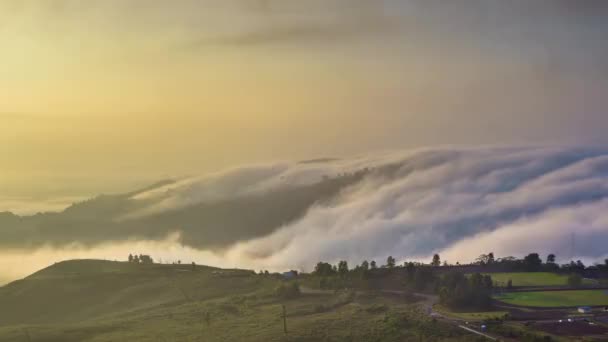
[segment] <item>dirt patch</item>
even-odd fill
[[[566,336],[591,336],[606,335],[608,338],[608,329],[602,326],[596,325],[591,325],[586,322],[565,322],[561,323],[555,322],[557,323],[544,323],[535,325],[535,328],[541,331],[557,335]]]

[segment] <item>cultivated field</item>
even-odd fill
[[[542,307],[594,306],[603,305],[608,305],[608,290],[573,290],[571,291],[550,291],[528,292],[513,292],[495,296],[495,298],[505,303],[523,306]]]

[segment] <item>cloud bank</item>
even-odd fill
[[[608,154],[595,150],[542,148],[515,148],[511,149],[436,150],[421,152],[403,160],[391,175],[380,173],[371,175],[361,182],[348,188],[331,206],[313,206],[301,220],[284,227],[269,236],[235,245],[231,252],[246,258],[258,258],[271,265],[309,268],[315,259],[335,261],[341,258],[357,263],[364,259],[384,260],[389,254],[404,259],[426,259],[436,252],[443,254],[446,261],[469,261],[481,254],[493,251],[498,255],[520,255],[534,251],[544,254],[555,253],[564,260],[570,257],[596,261],[606,255],[605,244],[608,240],[608,182]],[[574,249],[571,241],[574,234]]]
[[[382,262],[391,254],[400,260],[429,260],[432,253],[441,253],[443,260],[465,262],[491,251],[500,256],[520,256],[530,252],[555,253],[561,262],[572,258],[593,262],[606,258],[608,238],[608,150],[601,148],[566,147],[486,147],[482,148],[435,148],[348,159],[246,166],[211,175],[186,179],[131,194],[127,200],[133,211],[120,216],[121,224],[157,217],[165,213],[179,213],[188,208],[239,198],[262,201],[274,192],[291,189],[290,196],[332,179],[350,179],[328,198],[311,203],[297,218],[260,232],[252,238],[236,238],[223,248],[211,250],[199,247],[191,240],[193,231],[181,235],[179,227],[166,227],[165,238],[146,238],[127,236],[85,247],[76,241],[61,247],[41,247],[33,253],[25,249],[0,252],[4,261],[18,256],[27,260],[48,254],[54,259],[65,257],[99,257],[123,259],[130,252],[144,252],[165,260],[179,259],[220,266],[278,270],[293,268],[308,270],[319,260],[335,262],[344,258],[353,264],[372,259]],[[233,217],[243,212],[232,212]]]

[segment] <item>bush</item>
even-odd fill
[[[301,293],[299,285],[297,282],[290,282],[286,283],[283,283],[278,286],[275,290],[275,292],[276,296],[282,299],[291,299],[299,297]]]
[[[574,288],[576,287],[580,287],[582,284],[582,277],[578,274],[574,273],[576,274],[571,274],[568,278],[568,284],[569,286]]]
[[[382,304],[373,304],[364,309],[369,313],[382,313],[388,311],[388,307],[386,305]]]

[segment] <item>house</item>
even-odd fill
[[[584,307],[579,307],[577,311],[580,313],[587,314],[591,313],[591,307],[587,306],[582,306]]]

